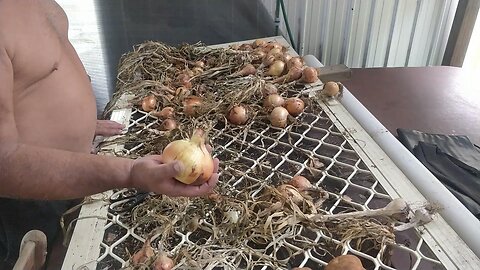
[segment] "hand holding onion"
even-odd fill
[[[181,182],[174,178],[183,173],[189,165],[177,160],[173,161],[161,155],[153,155],[140,158],[134,161],[131,166],[129,180],[129,186],[131,186],[143,190],[174,197],[177,196],[193,197],[206,195],[212,192],[218,180],[218,167],[219,161],[215,158],[212,162],[213,169],[211,175],[207,180],[207,181],[199,185],[194,184],[190,185]],[[211,149],[207,144],[206,146],[207,150]]]

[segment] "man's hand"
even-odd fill
[[[110,120],[97,120],[96,128],[95,132],[95,136],[102,136],[107,137],[116,135],[120,135],[125,127],[124,125]]]
[[[166,164],[162,162],[162,156],[157,155],[153,155],[137,159],[133,164],[130,176],[130,182],[133,187],[140,189],[144,191],[148,191],[173,197],[180,196],[191,197],[202,196],[210,193],[213,189],[218,181],[218,170],[219,160],[215,158],[214,161],[214,172],[207,182],[199,186],[187,185],[175,179],[174,176],[183,169],[183,165],[177,161]]]

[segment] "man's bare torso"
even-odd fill
[[[65,13],[53,0],[0,0],[0,37],[7,43],[7,51],[12,60],[14,72],[14,82],[13,97],[15,121],[18,130],[20,142],[32,145],[82,152],[90,151],[96,123],[96,113],[95,100],[88,77],[76,53],[68,40],[68,23]]]

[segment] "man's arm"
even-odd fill
[[[152,156],[139,159],[134,161],[129,159],[93,155],[32,146],[23,144],[19,140],[14,114],[13,95],[13,87],[14,77],[12,62],[5,48],[0,45],[0,197],[39,199],[64,199],[77,198],[114,188],[127,187],[134,187],[148,191],[174,196],[198,196],[210,192],[218,180],[217,170],[209,181],[201,186],[187,186],[173,179],[182,166],[178,163],[163,164],[160,156]],[[218,169],[218,160],[216,160],[216,169]]]

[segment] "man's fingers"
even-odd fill
[[[218,174],[214,173],[210,179],[205,183],[199,186],[187,185],[181,183],[179,183],[183,185],[181,187],[179,186],[178,192],[180,196],[190,197],[194,197],[201,196],[208,194],[213,190],[218,181]]]
[[[183,165],[180,161],[175,161],[168,163],[159,165],[159,167],[157,171],[158,178],[162,179],[166,179],[173,178],[180,172],[182,171],[184,166]]]
[[[213,172],[216,173],[218,172],[219,166],[219,160],[220,159],[217,158],[213,159],[214,167],[214,168]]]

